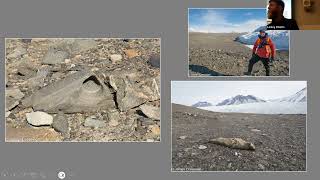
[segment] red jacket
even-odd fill
[[[257,54],[259,57],[264,58],[268,58],[273,57],[274,59],[275,55],[275,50],[276,48],[272,41],[270,37],[266,36],[265,38],[267,38],[266,40],[267,44],[260,48],[259,47],[260,43],[264,42],[262,41],[264,40],[260,38],[259,37],[256,41],[253,48],[253,53]]]

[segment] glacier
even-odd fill
[[[275,45],[277,50],[289,50],[289,39],[290,35],[288,30],[269,30],[267,31],[266,31],[271,39]],[[251,48],[253,48],[253,46],[257,38],[258,38],[259,32],[260,29],[264,29],[265,27],[262,26],[254,31],[240,36],[236,38],[237,41],[242,43]]]
[[[235,105],[217,106],[203,107],[199,108],[202,109],[217,112],[224,112],[245,113],[266,114],[306,114],[307,112],[307,102],[291,103],[293,102],[261,102],[257,103],[252,103]]]

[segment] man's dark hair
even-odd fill
[[[278,5],[282,7],[284,12],[285,7],[285,3],[281,0],[269,0],[269,3],[274,2]]]

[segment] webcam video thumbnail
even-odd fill
[[[268,0],[267,5],[267,21],[268,25],[266,29],[271,30],[320,30],[320,0]]]

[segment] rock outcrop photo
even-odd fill
[[[229,81],[211,82],[207,81],[203,82],[196,81],[182,82],[174,81],[172,84],[172,171],[306,171],[306,133],[307,93],[306,82],[302,81],[271,81],[267,82],[247,81]],[[235,95],[238,93],[253,94],[251,95]],[[202,106],[194,106],[194,104],[199,104],[200,101]]]
[[[160,39],[130,39],[96,38],[87,39],[57,38],[36,38],[34,39],[6,39],[6,142],[31,142],[29,141],[42,142],[54,141],[83,142],[136,141],[144,141],[151,142],[160,141]]]
[[[289,76],[289,64],[290,54],[289,43],[290,35],[289,31],[278,31],[266,30],[265,9],[189,9],[189,76],[243,76],[247,75],[254,76],[265,76],[267,75],[265,65],[267,65],[270,72],[268,76]],[[249,62],[255,55],[257,55],[252,70],[248,73]],[[261,36],[262,30],[265,35]]]

